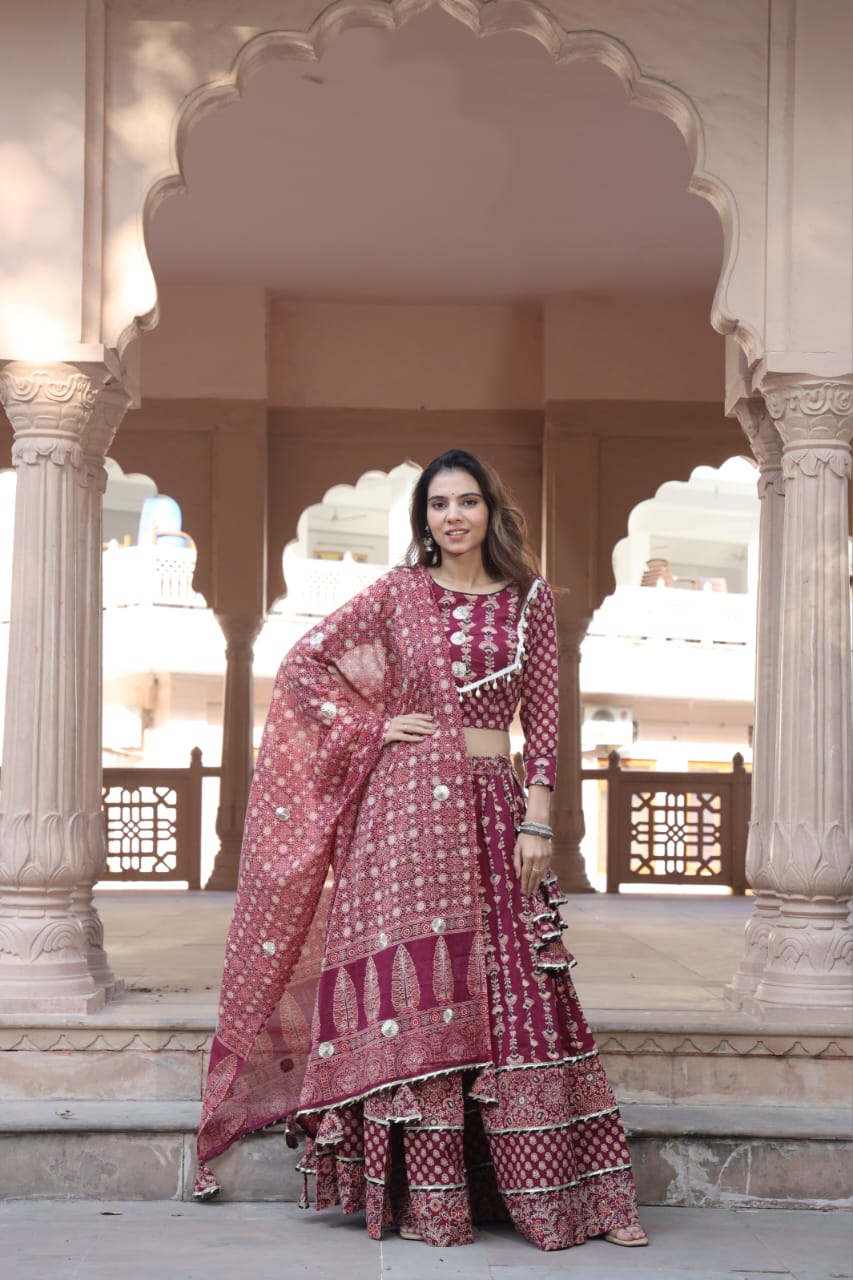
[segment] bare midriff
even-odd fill
[[[510,740],[508,732],[500,730],[469,728],[465,727],[463,731],[465,739],[467,755],[471,757],[498,756],[510,756]]]

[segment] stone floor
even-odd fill
[[[751,898],[578,895],[565,904],[566,943],[580,961],[574,975],[585,1010],[598,1038],[629,1129],[644,1204],[672,1206],[662,1224],[691,1222],[674,1205],[733,1206],[842,1206],[850,1184],[839,1170],[848,1124],[849,1067],[844,1029],[794,1021],[763,1027],[725,1002],[724,987],[739,965]],[[214,1026],[225,937],[233,901],[231,894],[102,889],[96,894],[114,972],[124,985],[116,999],[90,1017],[0,1015],[6,1072],[0,1080],[0,1134],[7,1144],[0,1165],[0,1196],[29,1196],[33,1213],[39,1200],[90,1195],[89,1210],[103,1197],[160,1199],[167,1228],[172,1212],[192,1223],[197,1207],[179,1202],[191,1182],[192,1153],[208,1037]],[[280,1162],[261,1139],[234,1148],[239,1168],[231,1180],[247,1203],[220,1204],[206,1223],[276,1224],[287,1221],[287,1239],[305,1239],[311,1214],[292,1220],[289,1209],[268,1203],[295,1198],[283,1185]],[[597,1244],[571,1254],[571,1265],[616,1275],[629,1256],[633,1276],[690,1274],[690,1232],[663,1271],[664,1251],[630,1253]],[[570,1264],[560,1258],[513,1261],[518,1241],[496,1234],[448,1265],[482,1274],[523,1265],[542,1280]],[[743,1263],[762,1273],[749,1251],[705,1274],[736,1274]],[[401,1275],[417,1278],[416,1251],[403,1253]],[[137,1203],[121,1215],[129,1223],[146,1221]],[[356,1239],[344,1223],[328,1239]],[[497,1261],[481,1250],[490,1239],[501,1255]],[[804,1222],[830,1222],[805,1209]],[[252,1174],[239,1164],[250,1147]],[[764,1258],[763,1273],[774,1274],[773,1258]],[[846,1275],[840,1269],[805,1274]],[[708,1262],[699,1248],[696,1266]]]
[[[569,927],[564,940],[579,962],[573,975],[587,1015],[593,1023],[603,1015],[612,1027],[652,1018],[660,1029],[670,1017],[679,1029],[699,1029],[702,1024],[754,1027],[754,1022],[733,1011],[724,999],[723,988],[738,966],[742,950],[743,928],[752,910],[752,898],[671,895],[575,895],[564,910]],[[156,1005],[161,1018],[173,1011],[213,1019],[232,895],[221,893],[102,891],[95,895],[105,926],[107,950],[117,976],[125,980],[125,994],[97,1016],[99,1021],[123,1020],[129,1012]]]
[[[33,1201],[0,1203],[0,1229],[5,1257],[15,1280],[86,1280],[231,1280],[244,1275],[254,1280],[295,1280],[304,1277],[356,1280],[556,1280],[570,1276],[606,1280],[763,1280],[770,1276],[800,1280],[841,1280],[853,1275],[853,1223],[848,1215],[771,1210],[645,1209],[643,1218],[653,1242],[644,1250],[619,1249],[600,1240],[560,1253],[540,1253],[506,1228],[482,1229],[473,1246],[445,1251],[387,1235],[379,1244],[368,1239],[360,1218],[348,1219],[336,1212],[300,1212],[294,1205],[236,1204],[195,1205],[161,1201],[128,1203]]]

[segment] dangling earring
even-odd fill
[[[435,549],[435,545],[429,527],[427,526],[424,532],[423,540],[424,544],[424,548],[427,554],[428,555],[432,555]]]

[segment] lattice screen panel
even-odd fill
[[[646,791],[631,794],[630,824],[629,873],[633,878],[678,876],[706,880],[722,875],[723,825],[723,798],[721,794],[709,792]]]
[[[104,792],[107,847],[107,877],[136,879],[178,879],[177,852],[178,794],[175,788],[167,785],[140,784],[135,786],[112,786]]]

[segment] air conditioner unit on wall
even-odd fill
[[[631,707],[585,706],[583,712],[582,735],[582,749],[587,752],[602,748],[613,749],[623,749],[632,745],[634,734],[634,722]]]

